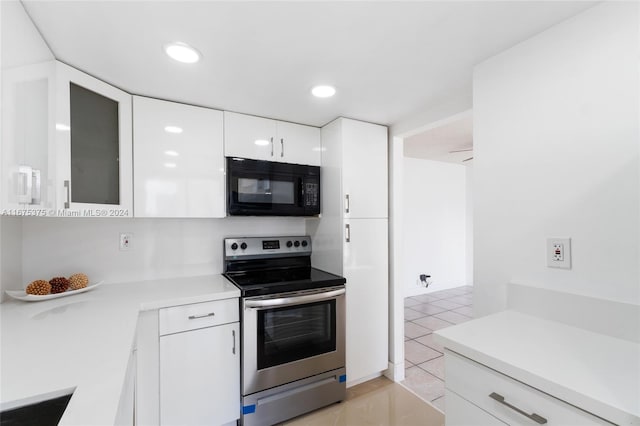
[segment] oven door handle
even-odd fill
[[[281,307],[301,304],[333,299],[346,293],[346,289],[342,288],[335,290],[307,295],[280,298],[256,300],[245,300],[245,307],[250,308],[258,308]]]

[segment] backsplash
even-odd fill
[[[219,219],[119,219],[51,218],[24,218],[22,225],[22,282],[17,285],[4,283],[5,289],[18,289],[35,279],[48,279],[57,275],[67,276],[77,272],[85,272],[92,281],[104,280],[109,283],[222,273],[222,241],[224,237],[239,236],[283,235],[305,235],[305,223],[303,218],[279,218],[235,217]],[[119,235],[124,232],[133,234],[130,251],[119,251]]]

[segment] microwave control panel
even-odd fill
[[[317,206],[319,197],[319,187],[318,183],[305,183],[304,194],[304,203],[305,207],[308,206]]]

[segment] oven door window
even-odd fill
[[[296,189],[293,181],[242,177],[237,179],[237,200],[241,203],[287,204],[292,205],[296,203]]]
[[[336,300],[331,300],[320,302],[258,311],[257,364],[259,370],[291,362],[326,353],[336,351]]]

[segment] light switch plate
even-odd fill
[[[555,268],[571,269],[571,238],[547,238],[547,266]]]

